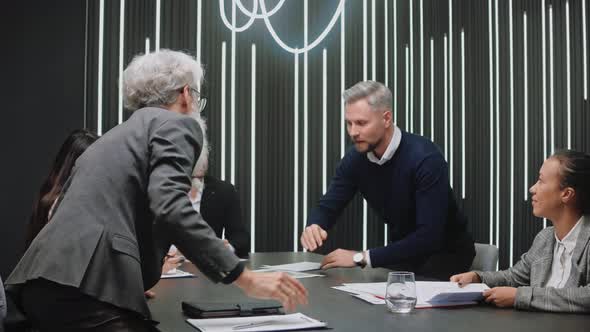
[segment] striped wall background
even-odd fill
[[[207,117],[212,148],[210,174],[233,182],[241,195],[244,221],[252,228],[252,251],[301,251],[298,239],[309,212],[325,190],[341,156],[350,145],[344,126],[341,91],[359,81],[369,79],[384,82],[394,93],[394,118],[399,128],[426,136],[438,144],[450,164],[451,181],[458,200],[470,222],[470,230],[477,242],[497,244],[500,248],[500,268],[511,266],[530,245],[535,234],[549,222],[532,217],[527,189],[534,183],[542,161],[558,147],[590,151],[590,115],[588,79],[589,3],[585,0],[337,0],[220,0],[99,0],[87,2],[85,117],[87,126],[103,133],[130,116],[121,106],[119,75],[134,55],[163,48],[184,50],[197,56],[206,66]],[[385,226],[358,196],[349,206],[330,235],[324,253],[336,248],[363,249],[382,245],[387,241]]]

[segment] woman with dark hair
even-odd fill
[[[590,154],[569,150],[564,150],[554,154],[545,161],[540,169],[538,181],[531,187],[533,214],[538,217],[548,219],[554,224],[538,233],[529,251],[522,256],[519,262],[507,270],[495,272],[473,271],[452,276],[451,281],[458,282],[460,286],[475,282],[482,282],[493,288],[484,292],[485,301],[501,307],[513,307],[517,309],[562,312],[590,312]]]
[[[59,196],[65,183],[69,176],[77,158],[95,141],[99,138],[97,135],[86,129],[77,129],[70,133],[62,145],[56,157],[50,172],[40,189],[38,199],[33,206],[33,211],[27,231],[26,238],[26,248],[28,248],[36,236],[47,223],[51,215],[53,205]]]

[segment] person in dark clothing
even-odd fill
[[[327,238],[327,230],[334,225],[338,217],[350,200],[359,191],[370,207],[388,224],[389,242],[386,246],[361,251],[338,249],[328,254],[322,262],[322,268],[365,266],[380,267],[411,271],[424,276],[446,280],[452,275],[469,268],[475,255],[473,240],[467,231],[467,220],[458,208],[449,180],[447,163],[436,145],[426,138],[400,130],[392,121],[392,99],[390,90],[382,84],[374,81],[362,81],[342,93],[346,106],[346,121],[348,133],[354,144],[340,162],[328,189],[308,218],[307,225],[301,236],[302,247],[313,251],[322,245]]]

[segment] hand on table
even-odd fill
[[[453,282],[457,282],[460,288],[464,286],[471,283],[480,283],[481,281],[480,277],[474,272],[467,272],[465,273],[459,274],[451,276],[450,281]]]
[[[511,287],[494,287],[494,288],[486,290],[482,293],[487,303],[492,303],[498,307],[512,307],[514,306],[517,288]]]
[[[353,260],[353,256],[357,253],[356,251],[341,249],[337,249],[325,256],[321,264],[321,268],[325,270],[327,269],[339,267],[355,267],[356,265]]]

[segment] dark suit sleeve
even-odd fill
[[[350,154],[347,154],[340,162],[332,179],[326,193],[321,197],[318,205],[310,214],[307,221],[307,226],[314,224],[318,224],[322,229],[327,230],[331,228],[335,223],[338,217],[342,212],[346,206],[354,196],[358,188],[355,182],[353,170],[355,166]]]
[[[148,189],[150,207],[155,217],[155,223],[159,236],[164,236],[178,247],[181,252],[197,265],[199,269],[213,281],[232,282],[227,277],[237,278],[237,274],[231,272],[240,267],[238,258],[227,248],[203,219],[199,213],[194,210],[188,196],[191,184],[190,176],[194,163],[200,152],[202,136],[198,123],[189,116],[172,116],[151,133],[149,142],[150,154],[150,170]]]
[[[380,267],[398,263],[409,258],[424,256],[437,251],[444,246],[445,226],[448,213],[449,197],[448,193],[449,189],[448,168],[446,161],[438,153],[427,157],[417,165],[415,173],[415,208],[416,212],[415,231],[400,240],[383,247],[375,248],[370,250],[371,266]]]

